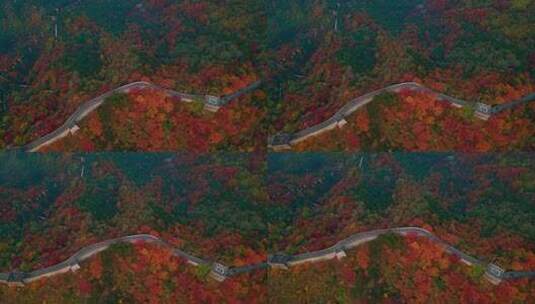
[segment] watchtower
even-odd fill
[[[8,286],[17,287],[24,286],[24,280],[27,276],[27,274],[23,272],[15,271],[14,271],[10,273],[7,279],[7,282]]]
[[[490,281],[492,284],[497,285],[501,282],[503,277],[504,271],[502,268],[492,263],[489,263],[487,267],[484,275],[486,279]]]
[[[79,261],[77,259],[73,261],[72,261],[69,266],[70,271],[75,272],[80,269]]]
[[[476,116],[477,116],[482,119],[487,120],[490,116],[492,113],[492,106],[484,103],[478,102],[477,102],[475,106],[475,110]]]
[[[267,264],[272,268],[284,269],[288,269],[288,263],[291,259],[291,256],[286,255],[282,254],[274,254],[272,255],[268,255]]]
[[[277,151],[287,149],[291,149],[290,143],[291,139],[291,135],[289,134],[282,133],[273,136],[268,139],[268,147],[272,149]]]
[[[218,97],[219,96],[206,95],[205,98],[205,105],[204,109],[211,112],[217,112],[219,109],[223,104],[224,103],[222,98]]]
[[[217,262],[212,265],[212,268],[209,275],[214,279],[220,282],[224,281],[228,276],[229,272],[229,268],[226,266]]]

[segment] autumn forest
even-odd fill
[[[529,0],[364,0],[120,0],[0,1],[0,303],[535,303],[535,1]]]

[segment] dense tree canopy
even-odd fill
[[[135,234],[150,234],[181,250],[206,259],[236,266],[265,262],[270,253],[297,254],[327,248],[352,234],[376,229],[409,226],[421,227],[464,252],[512,271],[535,271],[535,167],[531,153],[535,148],[535,102],[520,105],[481,121],[474,111],[477,102],[497,106],[535,92],[535,1],[383,0],[181,0],[30,0],[0,2],[0,149],[21,147],[57,129],[86,102],[104,93],[103,103],[80,121],[69,120],[67,136],[39,149],[38,155],[11,150],[0,154],[0,272],[33,270],[60,263],[85,246],[117,237]],[[428,238],[388,234],[348,251],[345,259],[303,265],[284,270],[271,268],[238,275],[219,283],[209,278],[210,265],[192,266],[166,248],[150,243],[116,244],[81,263],[81,269],[38,281],[19,289],[0,284],[0,302],[13,303],[393,303],[535,303],[535,280],[526,278],[493,285],[486,280],[483,266],[467,266]],[[436,94],[406,90],[376,95],[371,102],[344,118],[345,124],[291,146],[297,153],[266,153],[269,136],[279,133],[292,134],[325,121],[354,98],[400,82],[417,82],[435,91],[467,101],[467,107],[456,108]],[[205,110],[207,96],[227,97],[261,80],[262,86],[223,105],[216,113]],[[156,85],[149,87],[111,92],[124,84],[143,81]],[[171,90],[196,95],[192,100],[170,94]]]
[[[533,30],[529,27],[532,2],[514,1],[463,3],[456,1],[273,1],[268,4],[258,1],[170,1],[93,1],[89,2],[45,1],[6,2],[2,4],[0,20],[5,26],[0,36],[0,89],[3,93],[3,111],[0,130],[1,147],[24,144],[53,130],[83,101],[111,88],[130,81],[149,80],[168,88],[203,94],[222,95],[230,93],[236,80],[269,79],[262,93],[264,97],[252,103],[254,110],[265,114],[256,118],[255,128],[267,139],[268,134],[283,131],[295,131],[301,126],[316,123],[326,118],[349,99],[392,83],[407,81],[417,81],[456,97],[496,104],[533,92]],[[515,143],[533,136],[532,108],[505,114],[522,130],[498,129],[502,134],[521,133],[523,138],[507,138],[516,149],[531,150],[533,144]],[[502,150],[500,144],[486,142],[479,145],[491,145],[490,150]],[[439,149],[463,149],[456,143]],[[419,103],[429,103],[426,96],[416,96]],[[220,149],[241,150],[232,143]],[[456,123],[465,124],[460,117],[453,117]],[[378,150],[384,146],[371,145]],[[397,147],[408,151],[414,148]],[[434,137],[448,136],[437,133]]]

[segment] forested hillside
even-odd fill
[[[105,154],[1,154],[3,166],[0,176],[0,232],[5,236],[0,244],[0,272],[12,270],[29,271],[59,263],[81,248],[111,238],[142,233],[157,236],[174,246],[191,254],[235,266],[260,263],[273,253],[297,254],[326,248],[353,234],[381,228],[410,226],[423,227],[462,251],[516,271],[529,271],[535,268],[534,242],[534,169],[529,154],[492,155],[430,154],[274,154],[267,157],[251,154],[213,154],[207,155],[181,154],[109,153]],[[141,300],[144,294],[138,288],[130,289],[121,282],[143,285],[155,297],[189,297],[189,291],[173,292],[171,286],[190,279],[206,297],[252,297],[259,289],[258,300],[267,295],[279,300],[298,295],[290,292],[291,286],[308,289],[309,284],[327,284],[334,278],[342,279],[343,285],[336,289],[322,288],[311,293],[304,291],[309,297],[379,298],[372,290],[379,288],[390,297],[427,299],[450,296],[459,284],[469,289],[454,297],[463,298],[475,296],[496,301],[505,289],[519,299],[533,298],[533,280],[525,279],[503,282],[496,288],[483,278],[484,269],[464,265],[425,238],[398,237],[392,241],[377,241],[348,252],[348,260],[299,266],[288,272],[276,270],[255,271],[230,278],[217,288],[208,276],[209,268],[192,266],[171,255],[167,249],[148,244],[120,245],[84,262],[82,271],[72,275],[61,275],[28,285],[37,287],[28,293],[15,293],[7,287],[0,287],[0,293],[14,298],[48,293],[59,299],[109,297]],[[405,275],[425,292],[411,295]],[[282,290],[270,296],[270,287]],[[121,291],[110,291],[110,283]],[[305,279],[307,273],[317,279]],[[54,293],[55,286],[65,286]],[[19,172],[15,178],[10,172]]]
[[[535,303],[535,115],[535,0],[82,0],[0,0],[0,260],[0,303],[501,303]]]
[[[245,116],[253,116],[264,137],[281,131],[292,132],[325,119],[350,99],[393,83],[416,81],[440,92],[475,103],[500,104],[532,93],[535,64],[532,1],[487,1],[471,2],[434,0],[386,1],[240,1],[112,1],[31,1],[3,3],[0,19],[5,28],[0,35],[0,88],[2,92],[2,125],[0,137],[2,146],[22,145],[57,128],[82,102],[127,82],[145,80],[186,93],[225,95],[255,79],[266,79],[261,98],[253,98],[252,107],[264,115],[251,115],[248,107],[237,106],[232,115],[236,121]],[[401,124],[418,124],[441,130],[425,135],[438,138],[452,136],[440,124],[462,126],[475,133],[482,128],[494,128],[502,141],[511,142],[518,149],[533,150],[533,105],[523,106],[503,114],[487,127],[471,122],[470,113],[449,114],[430,113],[410,118],[406,112],[427,110],[433,103],[433,96],[413,96],[414,105],[404,103],[394,112]],[[463,141],[446,145],[418,144],[417,150],[449,150],[461,148]],[[227,145],[219,150],[239,150],[244,146],[256,146],[255,140],[248,137],[247,142]],[[501,143],[486,139],[476,143],[491,148],[478,150],[504,150]],[[394,143],[393,149],[413,150],[416,148]],[[374,119],[384,121],[392,118],[379,112]],[[389,128],[378,132],[388,142]],[[203,135],[198,140],[208,141],[211,135]],[[166,122],[154,121],[162,129]],[[411,129],[402,130],[399,138]],[[112,117],[120,121],[125,117]]]
[[[220,95],[232,92],[237,83],[260,73],[258,55],[265,30],[263,12],[254,2],[186,1],[111,1],[107,0],[89,1],[56,1],[6,1],[1,4],[0,21],[5,26],[0,34],[0,88],[2,92],[3,109],[1,135],[3,146],[12,144],[21,145],[58,127],[82,102],[110,89],[130,81],[149,80],[165,87],[185,92]]]

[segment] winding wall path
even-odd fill
[[[151,89],[162,91],[167,95],[173,97],[178,97],[182,101],[187,102],[198,101],[204,103],[207,110],[212,111],[216,111],[222,106],[233,100],[258,88],[263,82],[259,80],[244,88],[232,94],[220,97],[207,95],[201,95],[187,94],[164,88],[148,82],[133,82],[109,91],[80,105],[74,113],[58,128],[52,132],[41,137],[22,147],[22,151],[33,152],[37,151],[44,146],[48,145],[70,134],[72,134],[78,130],[77,124],[82,120],[90,113],[97,109],[107,98],[117,93],[127,93],[132,90]]]
[[[261,269],[274,268],[286,268],[301,264],[318,262],[336,258],[340,259],[346,256],[346,251],[373,240],[384,234],[391,233],[405,236],[411,234],[427,238],[439,245],[448,253],[456,256],[464,263],[471,266],[477,265],[486,267],[485,278],[494,284],[498,284],[503,280],[535,277],[535,271],[518,272],[514,271],[505,271],[493,264],[488,264],[481,260],[464,253],[440,239],[427,230],[417,227],[394,228],[374,230],[355,234],[338,242],[334,245],[325,249],[294,255],[275,254],[269,256],[265,262],[236,267],[228,266],[193,256],[179,249],[173,247],[157,237],[145,234],[135,235],[112,239],[84,247],[64,261],[55,265],[26,273],[18,272],[0,273],[0,282],[14,286],[22,286],[40,279],[79,269],[81,262],[118,243],[126,243],[145,242],[168,248],[174,256],[180,257],[193,266],[205,265],[211,268],[210,276],[219,281],[242,273],[246,273]]]
[[[358,97],[348,102],[332,116],[325,121],[292,134],[278,134],[268,139],[268,147],[277,150],[290,149],[293,145],[312,137],[346,124],[345,118],[374,99],[377,95],[387,92],[399,92],[403,90],[433,94],[440,101],[448,102],[454,106],[459,107],[471,106],[475,108],[476,116],[485,120],[498,113],[535,100],[535,92],[520,99],[494,106],[476,102],[469,102],[436,92],[420,84],[413,82],[406,82],[385,87]],[[99,107],[107,98],[116,93],[126,93],[135,89],[154,89],[162,91],[168,96],[177,97],[186,102],[197,101],[203,102],[207,110],[216,111],[222,106],[233,100],[258,88],[262,84],[262,80],[258,80],[250,85],[234,93],[221,97],[206,95],[197,95],[182,93],[164,88],[147,82],[134,82],[109,91],[80,105],[76,111],[66,120],[64,124],[52,132],[22,147],[23,151],[32,152],[38,151],[42,147],[50,144],[78,130],[77,124],[90,113]]]
[[[376,96],[386,92],[397,93],[403,90],[432,94],[436,96],[437,100],[447,102],[457,107],[461,107],[470,106],[474,107],[476,116],[479,118],[486,120],[491,116],[519,105],[527,103],[531,101],[535,101],[535,93],[530,94],[520,99],[511,101],[500,105],[493,106],[478,102],[474,103],[459,99],[440,93],[434,91],[420,84],[413,82],[406,82],[404,83],[396,84],[382,88],[358,97],[350,101],[341,108],[332,116],[326,120],[320,123],[304,129],[293,134],[278,134],[268,139],[268,147],[277,150],[291,149],[292,146],[313,136],[315,136],[338,127],[341,127],[346,124],[345,118],[373,100]]]

